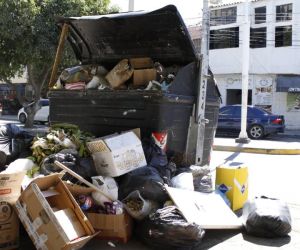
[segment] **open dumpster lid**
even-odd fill
[[[95,16],[90,16],[63,18],[58,19],[58,24],[68,23],[70,26],[69,40],[74,50],[77,57],[83,64],[92,63],[109,63],[113,64],[124,58],[145,57],[149,57],[162,63],[187,63],[196,60],[196,53],[191,39],[187,29],[176,7],[172,5],[169,5],[160,9],[149,12],[142,11]]]

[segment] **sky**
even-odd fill
[[[172,0],[174,1],[166,0],[134,0],[134,10],[152,10],[160,8],[169,4],[172,4],[176,6],[185,21],[187,25],[194,25],[200,22],[201,22],[202,10],[202,0]],[[110,0],[112,5],[118,5],[121,9],[121,11],[128,11],[129,0]],[[225,3],[232,2],[235,0],[224,0],[221,2]]]

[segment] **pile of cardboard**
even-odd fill
[[[21,221],[37,249],[79,249],[94,237],[102,239],[112,239],[127,243],[132,234],[133,219],[126,211],[127,207],[120,202],[116,196],[112,197],[110,193],[87,181],[64,165],[56,161],[54,165],[60,167],[65,171],[32,179],[29,185],[21,185],[26,172],[10,173],[0,173],[0,249],[12,249],[18,246],[19,219]],[[98,175],[110,178],[120,177],[148,165],[140,138],[140,131],[136,129],[118,134],[118,133],[90,140],[86,145],[94,162]],[[222,228],[233,229],[239,228],[243,225],[225,203],[220,196],[214,193],[206,194],[193,191],[193,181],[192,174],[188,173],[192,178],[185,178],[180,180],[179,188],[165,187],[171,201],[165,203],[176,205],[188,223],[196,223],[204,229],[218,229]],[[247,199],[247,167],[239,165],[240,166],[220,166],[217,171],[216,187],[227,196],[230,201],[233,210],[241,208]],[[77,180],[85,185],[74,184],[61,180],[66,171],[74,176]],[[97,205],[92,195],[96,192],[105,198],[101,206]],[[139,197],[151,207],[152,202],[144,198],[138,193]],[[152,207],[152,213],[162,207],[162,203],[157,202],[161,205]],[[86,197],[85,203],[81,205],[79,197]],[[160,147],[160,155],[165,154]],[[179,173],[174,180],[183,175]],[[185,186],[189,186],[188,190],[184,190]],[[150,208],[146,216],[151,213]],[[170,178],[169,185],[173,183]],[[140,189],[143,190],[148,183]],[[169,167],[165,166],[161,170]]]
[[[141,89],[150,90],[153,82],[161,89],[161,85],[169,85],[174,79],[178,69],[174,71],[174,67],[164,67],[158,62],[154,63],[152,59],[148,57],[144,57],[140,58],[125,58],[116,64],[113,68],[108,71],[103,65],[91,65],[77,66],[70,68],[64,70],[58,80],[55,87],[56,89],[63,88],[70,90],[75,90],[96,89],[100,90],[107,89],[121,90],[128,89]]]

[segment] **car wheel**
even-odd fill
[[[254,125],[253,125],[249,128],[248,132],[248,136],[252,139],[262,139],[264,136],[264,130],[262,126],[256,124]]]
[[[27,118],[26,119],[26,115],[23,113],[22,112],[19,116],[19,120],[21,123],[25,123]]]

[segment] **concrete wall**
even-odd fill
[[[256,105],[258,101],[255,88],[262,82],[272,85],[271,99],[272,101],[272,112],[276,114],[280,114],[285,116],[287,129],[300,129],[300,111],[288,111],[287,106],[287,97],[288,93],[276,92],[276,74],[293,74],[300,75],[300,0],[263,0],[261,1],[255,1],[250,3],[251,27],[256,28],[267,27],[267,48],[260,48],[250,49],[249,87],[252,91],[252,104]],[[226,95],[227,89],[242,89],[241,79],[242,65],[242,50],[241,45],[242,31],[242,24],[244,16],[244,7],[242,3],[238,3],[225,6],[220,6],[212,9],[224,8],[233,6],[237,6],[237,23],[218,26],[211,26],[212,30],[235,27],[240,27],[240,48],[234,48],[210,50],[210,65],[217,81],[222,97],[223,105],[227,105]],[[292,25],[293,29],[293,39],[292,46],[288,47],[275,47],[275,26]],[[293,14],[292,21],[286,22],[276,22],[276,5],[293,3]],[[254,8],[263,6],[267,6],[267,19],[265,24],[254,24]]]
[[[290,129],[299,130],[300,128],[300,111],[287,111],[287,97],[288,93],[286,93],[274,92],[273,99],[273,110],[278,114],[283,114],[285,117],[286,128]]]
[[[248,86],[249,90],[252,90],[252,105],[259,105],[259,101],[257,93],[255,87],[261,84],[262,82],[268,85],[272,84],[272,91],[270,96],[272,105],[272,112],[275,114],[284,115],[287,129],[300,129],[300,111],[288,111],[287,104],[287,97],[288,93],[276,92],[276,86],[275,82],[276,78],[276,75],[249,75],[249,84]],[[216,80],[221,94],[222,100],[221,106],[227,105],[227,90],[234,89],[241,89],[242,83],[241,85],[242,78],[242,74],[225,74],[221,75],[215,75]]]
[[[250,17],[252,22],[251,27],[256,28],[263,27],[267,27],[267,48],[262,48],[250,49],[250,74],[300,74],[300,47],[300,0],[269,0],[267,1],[260,1],[251,3]],[[239,48],[222,49],[210,50],[210,64],[212,69],[215,74],[224,74],[241,73],[242,69],[242,49],[240,44]],[[293,25],[293,46],[289,47],[283,47],[275,48],[275,26],[285,26],[287,25]],[[276,22],[276,6],[293,2],[293,16],[292,21],[286,22]],[[235,27],[240,26],[240,39],[241,41],[243,31],[241,27],[244,16],[244,8],[243,3],[229,6],[237,6],[237,23],[233,24],[217,26],[212,26],[211,30]],[[254,7],[267,6],[267,21],[263,24],[254,25]]]

